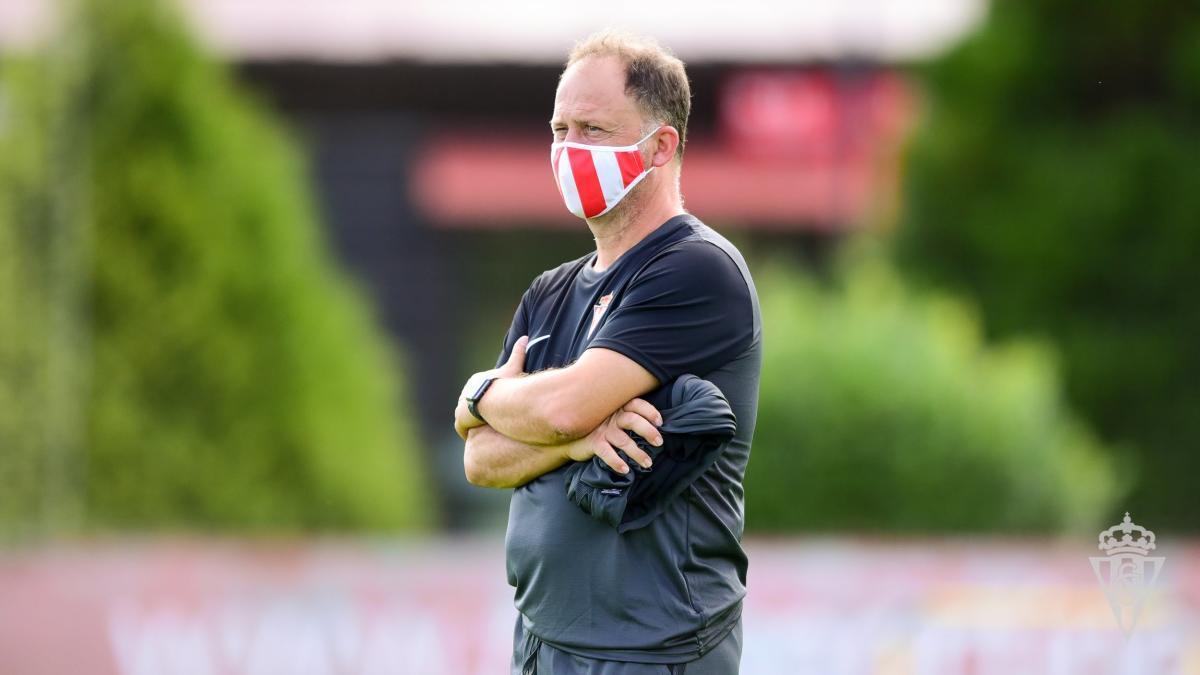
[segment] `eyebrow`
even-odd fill
[[[607,129],[612,127],[612,125],[604,123],[592,118],[580,118],[571,120],[585,126],[595,126],[602,129]],[[567,126],[567,122],[559,119],[550,119],[549,124],[552,128],[556,126]]]

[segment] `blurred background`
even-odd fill
[[[320,0],[0,0],[0,673],[33,673],[506,673],[514,611],[501,551],[508,493],[468,486],[451,420],[455,397],[469,374],[492,367],[521,294],[538,274],[593,247],[588,229],[562,207],[545,158],[555,83],[572,42],[608,25],[652,34],[686,61],[694,96],[682,187],[688,209],[737,244],[753,271],[765,323],[760,415],[745,485],[749,570],[743,674],[1200,673],[1200,302],[1200,14],[1186,2],[1119,3],[849,0],[839,3],[625,1],[593,6],[417,0],[397,3]],[[1135,633],[1123,636],[1089,562],[1099,533],[1125,514],[1157,533],[1164,570],[1147,594]]]

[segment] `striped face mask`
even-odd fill
[[[589,145],[564,141],[554,142],[551,146],[551,160],[559,190],[569,211],[580,218],[595,218],[608,212],[636,186],[654,167],[645,168],[638,146],[659,130],[660,126],[632,145],[620,146]]]

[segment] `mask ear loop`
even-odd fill
[[[661,130],[665,126],[669,126],[664,124],[658,124],[655,128],[648,133],[633,145],[638,146],[652,136]],[[656,167],[652,163],[648,163],[642,162],[648,166],[646,170],[647,174]]]
[[[646,140],[663,128],[665,125],[659,124],[653,129],[644,136],[638,141],[632,145],[639,145]]]

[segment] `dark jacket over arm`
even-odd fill
[[[632,469],[625,475],[614,472],[598,457],[570,466],[565,475],[566,497],[594,518],[605,522],[623,532],[643,527],[660,514],[669,502],[683,493],[695,479],[713,464],[736,431],[736,418],[725,397],[716,385],[691,373],[675,378],[670,391],[670,407],[660,410],[664,421],[660,429],[664,441],[662,446],[653,446],[633,432],[626,432],[654,460],[651,469],[644,469],[618,451]]]

